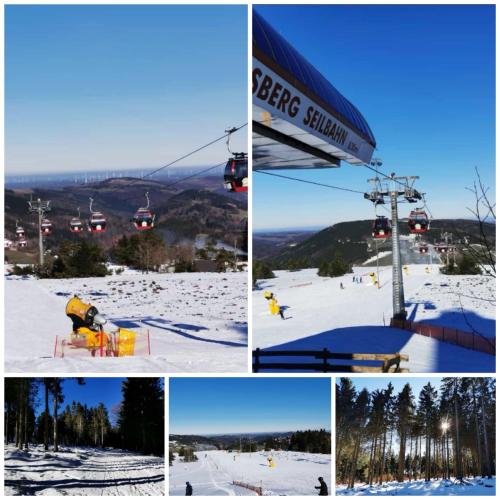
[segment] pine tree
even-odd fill
[[[123,400],[120,411],[118,426],[123,446],[127,449],[148,454],[164,455],[164,399],[161,378],[127,378],[122,385]]]
[[[396,425],[400,443],[398,461],[397,481],[404,482],[405,461],[406,451],[406,444],[415,406],[411,386],[407,383],[397,397],[396,408]]]
[[[420,394],[419,401],[419,410],[418,412],[421,416],[424,423],[426,442],[426,453],[425,466],[426,464],[425,480],[430,482],[431,476],[431,438],[433,430],[433,424],[436,411],[437,392],[429,382],[425,385]]]

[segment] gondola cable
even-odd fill
[[[244,123],[238,127],[234,127],[230,129],[223,135],[196,149],[176,159],[161,167],[160,167],[136,180],[141,180],[145,178],[150,177],[164,169],[169,167],[176,163],[216,143],[222,140],[228,138],[232,134],[247,126],[248,123]]]
[[[364,192],[348,188],[330,185],[302,179],[292,177],[260,170],[256,170],[255,172],[258,173],[272,176],[300,182],[313,185],[330,188],[332,189],[355,193],[358,194],[364,194]]]

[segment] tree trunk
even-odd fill
[[[29,382],[26,378],[25,382],[25,386],[24,407],[24,418],[23,427],[24,427],[23,431],[24,449],[28,451],[28,418],[29,396]]]
[[[484,395],[481,391],[481,402],[482,426],[484,443],[485,457],[486,472],[488,479],[492,479],[492,474],[491,470],[492,470],[490,459],[490,454],[489,447],[487,430],[486,425],[486,420],[484,400]]]
[[[425,481],[428,482],[430,481],[430,455],[431,457],[430,450],[430,438],[427,423],[426,424],[426,453],[425,474]]]
[[[406,429],[402,429],[400,436],[400,443],[398,461],[398,471],[397,478],[398,482],[404,482],[404,474],[405,460],[406,438]]]
[[[351,466],[348,488],[352,489],[354,486],[355,479],[357,467],[357,462],[359,453],[361,438],[361,433],[358,433],[357,439],[356,441],[352,459]]]
[[[375,436],[372,441],[370,451],[370,456],[368,470],[368,474],[367,481],[370,485],[371,487],[372,483],[373,471],[375,452],[376,452],[376,436]]]
[[[384,428],[383,443],[382,448],[381,463],[379,479],[380,486],[383,482],[383,477],[385,473],[386,452],[386,438],[387,430],[388,429]]]
[[[459,420],[458,401],[458,397],[456,387],[456,382],[455,380],[454,402],[455,424],[455,454],[456,458],[455,463],[455,473],[456,479],[462,482],[463,480],[463,475],[461,457],[461,446],[460,439]]]
[[[58,450],[58,423],[57,425],[58,415],[57,413],[58,409],[58,391],[57,387],[54,388],[53,399],[53,447],[55,452],[59,451]]]
[[[44,430],[44,448],[47,452],[49,448],[49,382],[46,378],[44,381],[44,393],[45,407]]]

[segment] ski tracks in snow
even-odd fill
[[[20,452],[10,445],[6,447],[5,464],[5,494],[14,495],[31,495],[134,496],[144,495],[164,496],[164,458],[138,455],[120,450],[108,449],[74,448],[70,449],[62,448],[60,452],[44,452],[43,447],[33,448],[27,452]]]

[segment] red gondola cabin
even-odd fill
[[[224,184],[226,189],[231,192],[248,192],[248,161],[246,153],[235,153],[233,158],[229,159],[226,165],[224,175]]]
[[[410,215],[408,219],[408,224],[410,233],[414,234],[418,234],[423,233],[428,231],[429,227],[429,220],[425,211],[421,210],[414,210],[416,211],[411,211]]]
[[[378,239],[384,239],[390,237],[392,232],[391,224],[387,217],[383,216],[379,216],[373,221],[372,230],[372,234],[373,238]]]

